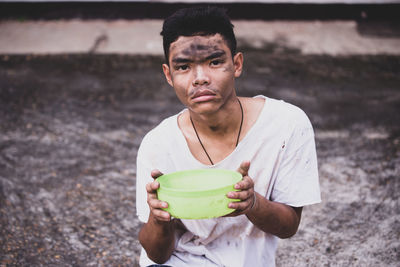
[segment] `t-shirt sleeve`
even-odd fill
[[[276,180],[273,187],[271,195],[271,200],[277,202],[283,203],[295,207],[300,207],[321,202],[316,149],[315,145],[314,132],[311,124],[305,113],[301,111],[296,117],[295,122],[296,125],[293,130],[285,145],[285,152],[280,165]]]

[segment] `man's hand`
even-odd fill
[[[246,214],[249,211],[255,206],[256,202],[256,195],[254,189],[254,183],[252,179],[248,175],[248,171],[250,167],[250,161],[243,161],[237,171],[243,175],[243,179],[236,184],[234,188],[240,191],[229,192],[227,195],[228,198],[233,199],[238,199],[241,201],[229,203],[229,208],[235,209],[235,211],[226,216],[237,216],[242,214]]]
[[[244,160],[237,171],[242,174],[243,179],[235,185],[235,189],[240,190],[236,192],[230,192],[227,194],[228,198],[234,199],[238,199],[241,201],[229,203],[229,207],[237,210],[225,216],[237,216],[243,214],[245,214],[252,223],[262,231],[275,235],[281,238],[287,238],[292,236],[296,233],[301,217],[302,207],[292,207],[281,203],[270,201],[254,191],[254,182],[248,175],[248,171],[250,167],[250,162]]]
[[[151,217],[156,221],[154,222],[166,221],[170,221],[171,217],[169,213],[161,209],[168,207],[168,203],[163,201],[160,201],[157,197],[157,189],[158,189],[160,185],[157,180],[152,181],[154,182],[149,183],[146,185],[147,197],[147,202],[150,208],[150,211],[152,215]],[[159,177],[159,176],[164,175],[158,170],[154,170],[151,172],[151,176],[155,179]]]
[[[177,226],[176,220],[171,220],[170,214],[161,208],[168,208],[168,203],[158,200],[157,195],[157,190],[160,185],[156,180],[146,185],[147,196],[147,200],[150,210],[148,222],[144,224],[139,233],[139,240],[146,252],[149,258],[153,261],[161,264],[167,261],[171,256],[175,247],[175,230]],[[159,170],[153,170],[150,175],[155,179],[163,174]]]

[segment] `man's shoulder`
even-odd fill
[[[296,121],[304,119],[306,117],[307,117],[306,113],[301,108],[294,104],[286,102],[283,100],[276,100],[277,111],[281,113],[289,119]]]
[[[178,114],[170,116],[164,119],[157,125],[149,131],[147,133],[144,137],[143,140],[145,140],[150,139],[154,141],[157,140],[161,140],[167,138],[176,130],[177,124],[177,118]]]
[[[305,112],[299,107],[294,104],[283,101],[285,100],[280,100],[272,98],[260,96],[265,99],[264,109],[263,116],[264,116],[263,121],[268,124],[272,123],[277,126],[280,125],[287,128],[288,127],[292,129],[293,127],[298,128],[298,127],[302,128],[306,127],[307,129],[311,124],[309,119]]]
[[[272,98],[260,95],[261,96],[254,96],[251,100],[254,105],[259,105],[260,101],[264,101],[264,108],[268,111],[263,115],[268,115],[277,118],[295,121],[302,118],[307,117],[304,111],[299,107],[294,104],[287,102],[283,100]]]
[[[278,108],[275,110],[277,111],[276,115],[281,121],[282,126],[286,129],[287,133],[291,136],[295,136],[300,139],[302,139],[301,135],[302,136],[313,136],[313,127],[309,118],[305,112],[299,107],[293,104],[280,100],[276,102]]]

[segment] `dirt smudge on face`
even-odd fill
[[[221,47],[224,41],[217,38],[223,38],[219,34],[218,35],[208,36],[197,36],[181,37],[176,41],[171,44],[170,49],[170,53],[172,54],[172,58],[178,57],[181,55],[191,60],[196,62],[201,61],[205,61],[207,57],[217,52],[221,53],[225,50]]]

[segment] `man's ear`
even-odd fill
[[[167,64],[163,64],[162,66],[164,74],[168,83],[169,83],[169,85],[173,87],[172,77],[171,74],[169,66]]]
[[[237,52],[239,53],[236,53],[233,59],[234,67],[235,70],[234,75],[237,78],[241,75],[243,67],[243,54],[241,52]]]

